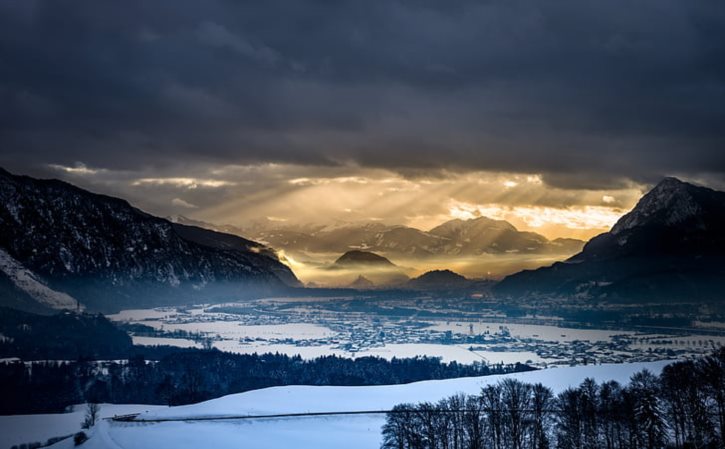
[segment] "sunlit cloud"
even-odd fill
[[[457,202],[452,202],[450,206],[449,211],[451,217],[465,220],[480,217],[484,217],[515,222],[523,222],[527,228],[540,228],[550,225],[559,225],[573,230],[594,229],[605,229],[610,227],[625,213],[622,209],[610,207],[588,205],[564,208],[560,208],[536,206],[509,206],[493,204],[479,205]]]
[[[171,200],[172,205],[184,208],[190,209],[194,209],[198,208],[198,206],[194,204],[188,202],[180,198],[175,198]]]
[[[595,206],[585,206],[568,209],[562,209],[535,207],[517,207],[513,212],[515,216],[523,220],[531,227],[535,228],[544,226],[547,224],[558,224],[573,229],[593,229],[610,228],[623,214],[622,210],[605,207]]]
[[[67,166],[55,164],[49,164],[48,167],[54,170],[70,174],[81,175],[93,175],[106,170],[90,168],[83,163],[79,162],[72,166]]]
[[[423,171],[405,174],[383,169],[373,169],[356,166],[307,166],[291,164],[277,164],[170,166],[152,171],[133,172],[92,168],[80,162],[72,166],[54,166],[55,173],[94,191],[124,197],[136,206],[160,216],[174,215],[183,210],[185,215],[198,220],[247,228],[260,221],[276,227],[286,227],[348,223],[380,222],[390,225],[406,225],[426,231],[453,218],[469,219],[484,216],[508,221],[521,230],[538,232],[549,238],[568,237],[587,239],[606,230],[639,199],[646,186],[634,185],[609,189],[571,189],[550,186],[538,173]]]
[[[296,179],[292,179],[288,180],[288,183],[292,185],[298,186],[313,185],[319,184],[321,180],[315,180],[308,178],[294,178]]]
[[[171,186],[189,189],[195,189],[200,187],[207,188],[217,188],[236,185],[235,183],[230,181],[210,179],[189,178],[185,177],[172,177],[168,178],[144,178],[138,179],[132,182],[131,185],[136,186],[152,185],[159,186]]]
[[[533,184],[540,185],[543,183],[542,176],[540,175],[529,175],[527,176],[526,177],[526,182],[530,184]]]
[[[336,184],[368,184],[372,182],[372,180],[365,177],[357,176],[344,176],[346,177],[322,178],[310,178],[304,177],[291,179],[287,181],[290,185],[301,186],[325,185]],[[393,182],[393,180],[375,180],[380,183]]]

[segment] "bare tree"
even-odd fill
[[[464,430],[466,437],[467,444],[466,449],[482,449],[484,446],[484,424],[485,426],[483,407],[483,400],[481,396],[470,396],[466,398],[461,396],[461,403],[465,403],[465,412],[463,415]]]
[[[532,418],[532,423],[530,445],[531,449],[549,449],[549,441],[548,429],[552,427],[552,419],[550,411],[553,407],[554,401],[554,397],[551,389],[537,382],[532,388],[531,406]]]
[[[98,419],[100,411],[100,405],[96,403],[92,402],[87,404],[84,419],[82,423],[82,429],[88,429],[94,426]]]
[[[658,398],[660,392],[659,379],[646,369],[632,375],[628,388],[631,393],[634,400],[633,414],[637,425],[637,431],[638,447],[645,449],[655,449],[663,447],[666,439],[666,431],[664,418]]]
[[[583,440],[580,404],[581,404],[580,397],[581,395],[579,389],[573,388],[569,388],[558,395],[557,404],[559,411],[557,418],[557,433],[558,447],[561,449],[581,449]]]
[[[623,436],[623,422],[622,387],[615,381],[610,381],[602,384],[599,390],[598,410],[602,436],[603,440],[602,445],[602,449],[618,449],[624,447]]]
[[[582,421],[582,434],[583,438],[582,442],[585,449],[596,449],[600,447],[599,428],[599,418],[598,414],[599,410],[599,387],[595,381],[591,378],[586,378],[579,387],[580,397],[580,410]]]
[[[489,446],[493,449],[502,449],[503,445],[503,408],[501,396],[501,389],[500,385],[488,385],[481,390],[482,405],[486,412],[486,434]]]
[[[392,411],[388,413],[386,423],[383,427],[383,442],[381,447],[384,449],[419,449],[423,448],[423,442],[421,436],[421,428],[418,421],[418,414],[414,405],[408,404],[401,404],[395,406]]]
[[[503,407],[503,421],[505,432],[505,438],[508,443],[507,446],[513,449],[522,449],[524,444],[524,439],[529,416],[531,390],[531,386],[515,379],[507,378],[501,382],[501,395]]]

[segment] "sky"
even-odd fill
[[[61,178],[95,191],[120,196],[157,215],[180,214],[211,222],[244,225],[258,219],[282,224],[372,220],[429,228],[447,219],[491,216],[546,235],[587,238],[609,228],[655,182],[668,175],[719,188],[725,187],[725,5],[719,1],[641,0],[564,0],[550,3],[528,0],[450,1],[201,1],[0,1],[0,165],[17,173]]]

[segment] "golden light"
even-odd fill
[[[236,185],[234,182],[223,180],[194,178],[188,177],[169,177],[165,178],[142,178],[135,180],[130,184],[133,186],[138,186],[149,185],[162,186],[167,185],[176,187],[180,187],[188,189],[195,189],[199,187],[216,188]]]
[[[490,204],[480,205],[451,201],[449,208],[450,217],[464,220],[483,216],[493,219],[508,221],[521,230],[526,230],[542,232],[550,238],[592,236],[609,229],[626,212],[620,208],[603,206],[576,206],[559,208],[538,206],[508,206],[497,204]]]

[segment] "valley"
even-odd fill
[[[130,331],[135,344],[146,345],[168,345],[186,347],[212,347],[225,351],[243,354],[274,352],[311,359],[328,355],[352,358],[374,356],[388,359],[421,356],[439,357],[445,362],[503,364],[522,363],[537,367],[589,364],[635,362],[690,358],[705,354],[725,344],[725,329],[714,327],[715,321],[700,322],[688,321],[685,315],[680,316],[683,324],[674,327],[672,320],[664,321],[653,314],[646,320],[640,315],[653,307],[589,311],[617,317],[612,320],[585,321],[575,315],[585,316],[586,307],[553,309],[543,312],[535,307],[512,309],[504,304],[489,301],[482,304],[480,299],[442,299],[422,296],[408,299],[375,298],[369,295],[364,297],[296,298],[284,297],[249,300],[213,305],[173,308],[126,310],[108,317]]]
[[[0,1],[0,449],[725,449],[725,63],[725,2],[629,1],[318,1],[266,2],[214,0],[200,2]]]

